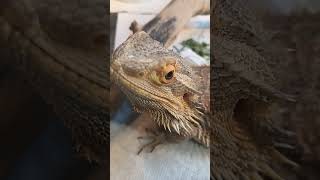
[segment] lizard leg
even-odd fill
[[[138,137],[138,139],[152,139],[151,141],[143,145],[139,150],[137,154],[139,155],[144,149],[148,148],[150,153],[154,151],[155,148],[159,145],[170,142],[176,142],[180,141],[180,138],[179,138],[159,129],[152,129],[146,128],[147,135]]]

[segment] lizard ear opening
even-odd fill
[[[236,106],[234,108],[233,116],[236,121],[244,123],[244,122],[248,122],[250,119],[250,113],[249,113],[252,109],[251,107],[250,109],[250,104],[248,100],[249,99],[240,99],[236,104]]]

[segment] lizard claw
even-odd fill
[[[149,153],[153,152],[156,147],[164,142],[165,142],[166,138],[165,138],[166,136],[165,135],[161,133],[150,129],[146,129],[147,134],[151,134],[150,135],[137,137],[139,138],[137,139],[153,139],[151,142],[144,144],[139,150],[137,154],[138,156],[144,149],[149,148],[150,148]]]
[[[149,143],[146,144],[142,146],[139,150],[137,154],[138,155],[146,148],[150,148],[149,153],[153,152],[156,147],[161,144],[162,144],[162,141],[158,139],[155,139]]]

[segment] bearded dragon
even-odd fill
[[[209,89],[209,74],[205,67],[193,67],[177,54],[165,48],[158,42],[150,37],[147,33],[141,31],[132,35],[116,49],[112,56],[111,69],[111,78],[127,96],[137,112],[146,112],[150,114],[154,121],[171,135],[192,139],[207,147],[210,147],[212,179],[260,179],[264,177],[269,177],[273,179],[281,179],[282,172],[276,172],[284,163],[297,169],[298,165],[277,151],[270,136],[283,132],[267,119],[268,106],[272,99],[283,99],[291,100],[289,96],[276,90],[269,86],[246,80],[242,76],[236,77],[234,67],[228,66],[230,62],[218,60],[212,65],[211,71],[213,75],[211,81],[211,93]],[[210,92],[212,102],[208,105],[208,93]],[[253,123],[260,131],[254,131]],[[217,53],[214,57],[219,58],[221,54]],[[221,46],[229,44],[221,41]],[[257,132],[265,135],[260,137]],[[229,91],[223,88],[229,86]],[[268,127],[267,130],[261,127]]]
[[[194,79],[202,79],[196,74],[192,70],[187,64],[183,63],[183,59],[173,52],[162,47],[159,42],[155,41],[144,32],[140,31],[133,35],[114,52],[111,65],[111,76],[114,82],[121,88],[133,105],[135,110],[138,112],[146,111],[150,113],[156,122],[170,132],[186,137],[191,137],[204,145],[209,146],[209,136],[208,132],[205,128],[209,127],[205,118],[207,117],[204,111],[204,106],[198,100],[202,93]]]

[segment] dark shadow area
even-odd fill
[[[38,95],[33,92],[29,85],[12,71],[8,70],[2,72],[0,76],[0,110],[2,117],[0,123],[0,179],[15,180],[44,180],[42,179],[52,180],[75,179],[79,180],[89,179],[97,170],[96,166],[83,159],[77,158],[73,152],[70,130],[65,127],[60,119],[52,112],[51,107],[46,104]]]

